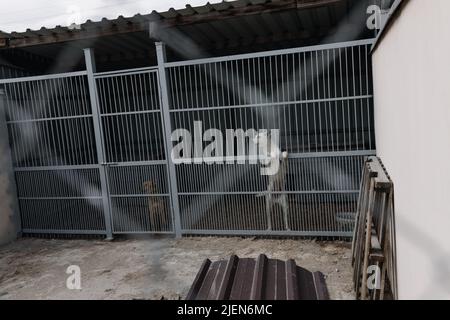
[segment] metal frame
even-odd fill
[[[30,90],[28,94],[39,99],[45,85],[75,77],[86,79],[90,106],[88,113],[53,113],[38,117],[13,117],[8,120],[8,127],[53,123],[58,123],[57,135],[67,132],[63,121],[92,121],[96,163],[60,163],[24,165],[18,163],[14,169],[17,174],[39,174],[43,172],[59,172],[70,174],[74,170],[92,170],[98,172],[99,194],[77,195],[69,194],[61,198],[51,194],[38,196],[31,194],[18,198],[22,201],[49,201],[61,199],[72,200],[101,201],[104,219],[104,230],[63,230],[44,228],[23,228],[26,233],[80,233],[105,234],[109,239],[115,234],[131,233],[173,233],[180,238],[182,234],[308,236],[352,237],[351,228],[336,228],[334,218],[337,210],[355,210],[362,163],[365,157],[375,154],[375,143],[370,140],[373,129],[369,112],[373,108],[368,53],[373,39],[357,41],[187,61],[167,62],[163,43],[156,43],[158,66],[96,73],[92,49],[84,49],[87,71],[1,80],[0,85],[22,86],[20,90]],[[305,219],[298,222],[299,230],[276,229],[265,231],[262,200],[269,193],[266,189],[267,179],[253,174],[260,168],[246,165],[242,167],[214,165],[176,165],[171,158],[171,131],[177,127],[188,127],[195,119],[205,119],[219,128],[236,125],[262,127],[266,125],[286,129],[284,148],[289,147],[289,173],[285,190],[270,192],[272,196],[286,195],[295,205],[290,209],[291,219]],[[120,119],[124,135],[128,135],[128,143],[146,143],[150,140],[129,137],[136,134],[143,135],[140,120],[134,124],[128,117],[160,117],[160,124],[150,129],[161,137],[165,157],[119,157],[117,161],[109,159],[110,133],[105,131],[104,122],[106,118]],[[145,198],[166,200],[170,208],[171,229],[152,230],[114,229],[113,202],[122,199],[132,201]],[[158,174],[167,181],[167,189],[150,194],[137,193],[132,185],[127,192],[117,191],[111,192],[111,187],[119,177],[112,177],[117,170],[135,170],[133,169],[160,170]],[[119,94],[110,88],[99,88],[99,83],[143,76],[154,77],[157,88],[157,106],[132,109],[129,95],[130,88],[122,86]],[[128,108],[103,112],[101,99],[116,99],[116,93],[127,98]],[[65,108],[73,102],[66,100],[73,88],[62,87],[57,106]],[[279,123],[265,123],[254,116],[257,112],[277,114]],[[330,69],[330,52],[338,52],[341,65],[339,73]],[[229,185],[210,185],[211,175],[228,177],[233,182]],[[202,227],[186,224],[186,218],[197,220],[208,205],[207,221],[201,221]],[[343,127],[344,145],[339,147],[339,133],[331,122],[346,121]],[[320,173],[335,174],[333,187],[325,181],[319,181]],[[299,91],[306,90],[301,96],[284,97],[291,85]],[[308,147],[292,144],[293,137],[308,139]],[[254,216],[244,216],[245,208],[249,203],[254,205]],[[282,63],[290,63],[297,66],[292,77],[284,72],[290,68]],[[340,85],[340,94],[332,94],[330,80]],[[272,101],[264,101],[262,90],[271,90]],[[357,88],[355,70],[366,88]],[[10,129],[11,144],[17,143],[16,131]],[[247,100],[245,90],[260,90]],[[242,211],[223,216],[222,209]],[[320,78],[319,68],[328,73],[328,79]],[[346,133],[355,134],[354,142],[346,140]],[[225,208],[216,207],[224,199],[228,201]],[[238,96],[238,100],[225,99],[227,94]],[[338,178],[339,173],[348,175],[349,181]],[[333,148],[322,141],[331,137]],[[304,82],[295,84],[296,72]],[[25,92],[13,91],[19,97],[26,96]],[[328,66],[323,53],[328,52]],[[131,92],[138,92],[138,88],[131,88]],[[195,207],[186,209],[186,203]],[[304,209],[306,216],[298,215]],[[359,55],[355,61],[355,49]],[[53,127],[45,129],[53,132]],[[233,185],[237,180],[241,185]]]
[[[100,177],[102,193],[102,199],[104,208],[107,239],[112,239],[112,234],[111,211],[109,197],[108,179],[105,166],[103,140],[104,142],[100,121],[98,99],[96,83],[95,80],[94,75],[96,71],[95,59],[93,49],[87,48],[84,51],[89,89],[94,126],[95,137],[98,161],[101,165],[100,169]]]
[[[227,61],[231,61],[254,58],[287,54],[315,51],[333,49],[346,48],[354,46],[367,45],[371,45],[374,43],[374,39],[367,39],[365,40],[360,40],[327,44],[321,45],[308,46],[293,48],[277,50],[263,51],[253,53],[216,57],[212,58],[196,59],[185,61],[169,62],[163,63],[166,68],[172,67],[192,65],[208,63],[222,62]]]
[[[9,95],[5,106],[9,117],[7,122],[14,166],[21,215],[23,232],[28,233],[72,234],[101,234],[111,237],[107,221],[108,213],[102,203],[100,176],[101,167],[97,162],[98,157],[97,150],[92,148],[88,135],[92,132],[89,125],[95,126],[89,95],[88,71],[12,79],[0,81]],[[88,147],[89,151],[84,150],[79,154],[82,147]],[[60,150],[50,150],[52,146]],[[72,225],[68,225],[67,221],[71,221]],[[25,128],[25,133],[19,132]]]
[[[359,178],[364,158],[375,154],[374,141],[370,136],[373,132],[369,111],[373,97],[369,72],[368,56],[373,39],[365,40],[315,46],[186,61],[170,62],[160,59],[158,64],[164,66],[168,82],[168,107],[172,126],[186,128],[195,120],[203,120],[220,126],[210,126],[217,128],[233,128],[232,117],[237,118],[245,125],[243,119],[256,110],[276,110],[286,127],[286,115],[293,116],[293,112],[285,112],[289,109],[301,112],[302,108],[309,108],[314,114],[314,121],[320,121],[315,112],[322,106],[339,108],[339,112],[348,112],[348,127],[344,126],[344,147],[340,149],[318,146],[317,150],[292,148],[289,152],[289,165],[293,172],[304,169],[298,166],[303,163],[313,171],[323,163],[322,171],[333,172],[328,167],[337,163],[338,167],[334,169],[342,171],[356,179],[351,188],[318,190],[319,184],[307,174],[296,175],[289,183],[298,189],[270,193],[274,195],[287,195],[296,201],[309,198],[311,210],[340,210],[331,208],[320,209],[323,198],[340,203],[342,199],[332,197],[351,197],[352,211],[356,211]],[[176,165],[178,196],[181,202],[180,215],[185,221],[187,216],[199,216],[198,211],[209,212],[205,214],[210,221],[199,223],[203,226],[193,228],[182,224],[182,234],[320,236],[352,237],[352,227],[339,228],[330,218],[336,214],[321,218],[314,215],[306,220],[307,230],[261,230],[262,211],[255,217],[246,218],[242,203],[250,200],[248,196],[259,197],[269,194],[263,189],[264,181],[253,178],[244,183],[257,189],[217,189],[206,186],[192,190],[189,184],[200,185],[206,183],[210,174],[239,179],[234,170],[222,171],[221,166],[213,165],[214,169],[208,170],[199,169],[193,165],[185,169]],[[308,69],[308,76],[313,79],[299,97],[285,98],[284,93],[290,89],[284,87],[285,83],[272,83],[273,79],[285,79],[292,76],[283,73],[287,66],[282,63],[291,63],[291,56],[300,67],[297,71],[300,76],[300,87],[304,69]],[[235,219],[231,211],[241,210],[240,220],[248,220],[256,226],[249,231],[247,225],[235,223],[233,229],[226,226],[216,203],[227,204],[228,219]],[[245,100],[245,90],[251,91],[253,85],[265,83],[265,88],[273,89],[274,84],[284,95],[264,101],[260,92]],[[338,83],[341,96],[330,94],[330,73],[334,63],[334,76],[347,77],[333,80]],[[359,105],[363,100],[369,120],[356,119]],[[260,63],[270,63],[270,87],[261,70],[267,75],[266,66]],[[319,79],[319,67],[328,73],[328,79]],[[299,130],[301,125],[313,126],[315,132],[320,124],[311,122],[295,126]],[[251,125],[262,125],[257,119],[251,119]],[[309,190],[304,190],[302,179],[306,179]],[[367,139],[367,143],[358,145],[360,137]],[[194,209],[186,209],[186,203],[194,203]],[[232,97],[244,95],[243,102]],[[350,207],[344,202],[337,207],[346,208]],[[335,54],[338,60],[330,60],[331,54]],[[368,132],[361,131],[365,122]],[[356,142],[356,146],[351,145],[353,138]],[[256,85],[255,90],[264,90]],[[257,202],[252,202],[252,206],[258,206]],[[228,100],[222,97],[228,93]],[[319,224],[324,229],[316,229]],[[336,73],[337,63],[340,71]],[[357,76],[361,83],[356,83]],[[305,87],[307,74],[305,70]],[[362,91],[362,81],[365,87]]]
[[[163,114],[166,144],[166,155],[168,163],[168,174],[170,181],[171,200],[172,210],[174,217],[175,234],[178,239],[182,235],[181,231],[180,212],[178,200],[178,191],[176,177],[175,166],[171,158],[171,149],[172,143],[170,139],[171,133],[172,131],[170,119],[169,108],[168,92],[166,75],[166,71],[164,64],[166,61],[166,53],[164,44],[160,42],[156,42],[156,49],[157,55],[161,94],[161,103]]]
[[[97,98],[105,101],[99,107],[99,114],[103,136],[103,151],[107,159],[105,166],[107,172],[110,207],[113,223],[113,234],[157,233],[162,234],[173,233],[176,225],[176,221],[173,216],[173,209],[170,188],[170,180],[167,153],[154,155],[146,154],[143,141],[136,147],[140,153],[138,159],[134,159],[135,154],[120,154],[119,158],[113,158],[115,152],[122,152],[122,145],[116,149],[116,137],[119,138],[114,130],[114,125],[119,129],[119,133],[127,137],[123,138],[130,144],[152,135],[160,137],[162,141],[158,141],[157,151],[167,150],[164,128],[164,117],[161,98],[162,94],[158,68],[153,67],[97,73],[93,76],[97,83]],[[144,171],[148,174],[155,175],[145,182],[159,180],[159,175],[165,175],[169,188],[167,192],[154,191],[150,194],[139,193],[137,189],[137,182],[147,178],[135,176],[134,170]],[[112,190],[120,182],[116,180],[123,176],[124,170],[131,174],[133,179],[129,181],[130,185],[123,191]],[[151,207],[158,204],[163,207],[163,221],[166,217],[171,221],[169,226],[160,221],[156,221],[156,214]],[[134,203],[138,205],[140,209],[134,213],[121,211],[121,203]],[[148,101],[144,101],[143,94],[150,96],[151,105],[147,105]],[[144,119],[149,116],[153,119],[152,123]],[[122,104],[126,100],[127,107]],[[130,90],[133,96],[129,98]],[[161,122],[160,128],[156,122]],[[157,156],[156,161],[152,156]],[[134,150],[135,146],[129,146]],[[154,148],[150,146],[150,152]],[[135,119],[134,123],[130,118]],[[162,203],[170,206],[166,207]]]

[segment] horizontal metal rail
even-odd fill
[[[43,171],[62,170],[83,169],[96,169],[100,168],[100,164],[91,164],[89,165],[73,165],[53,166],[47,166],[27,167],[15,167],[14,170],[19,172],[22,171]]]
[[[26,234],[60,234],[75,235],[79,234],[80,235],[105,235],[107,231],[99,230],[60,230],[54,229],[56,230],[50,229],[23,229],[22,232]]]
[[[92,114],[87,114],[85,115],[65,116],[49,118],[39,118],[31,119],[17,120],[13,120],[7,121],[7,124],[28,123],[32,123],[49,121],[60,120],[76,119],[85,118],[92,118]]]
[[[266,107],[281,107],[295,105],[309,104],[314,103],[337,102],[353,100],[368,99],[372,99],[374,95],[364,95],[360,96],[356,96],[342,97],[331,98],[303,100],[289,101],[272,102],[257,104],[248,104],[236,105],[224,106],[202,107],[191,107],[187,106],[184,108],[179,108],[171,109],[168,111],[172,113],[177,112],[189,112],[211,110],[220,110],[253,108]]]
[[[308,190],[304,191],[274,191],[270,192],[266,191],[246,191],[234,192],[230,191],[216,192],[207,192],[209,191],[201,192],[179,192],[178,194],[181,196],[197,196],[218,195],[216,196],[225,195],[260,195],[262,196],[268,194],[276,195],[289,194],[295,195],[296,194],[354,194],[358,194],[360,190]]]
[[[340,151],[322,152],[318,152],[296,153],[290,153],[288,154],[288,158],[293,159],[316,158],[320,158],[341,157],[366,156],[369,156],[376,155],[376,150],[355,150],[351,151]]]
[[[352,237],[352,232],[342,232],[338,231],[334,232],[320,231],[289,231],[267,230],[190,230],[182,229],[182,233],[185,235],[208,235],[231,236],[229,235],[238,236],[280,236],[287,237],[291,236],[310,237]]]
[[[60,197],[18,197],[19,200],[73,200],[88,199],[92,200],[93,199],[102,199],[102,197],[100,196],[83,196],[75,197],[67,196],[62,196]]]
[[[117,231],[113,230],[113,234],[120,235],[125,235],[129,234],[134,235],[150,235],[154,234],[159,235],[173,235],[173,231]]]
[[[270,160],[270,157],[258,155],[244,155],[240,156],[228,156],[216,157],[186,158],[178,159],[174,162],[178,165],[181,164],[196,164],[207,163],[205,164],[224,163],[231,164],[249,161],[256,161]],[[355,150],[353,151],[341,151],[319,152],[291,153],[288,154],[288,159],[299,159],[322,158],[342,157],[365,156],[369,156],[376,155],[376,150]]]
[[[141,68],[129,69],[117,70],[113,71],[101,72],[94,73],[94,77],[96,78],[100,78],[113,77],[124,75],[132,75],[145,73],[152,72],[156,72],[158,71],[158,67],[143,67]]]
[[[103,165],[111,166],[116,167],[124,167],[143,166],[162,165],[163,165],[167,164],[167,160],[151,160],[147,161],[136,161],[124,162],[120,162],[104,163]]]
[[[112,116],[131,115],[147,114],[152,113],[160,113],[160,110],[147,110],[143,111],[133,111],[121,112],[103,113],[99,116],[104,117]]]
[[[148,193],[150,194],[111,194],[110,197],[113,198],[140,198],[145,197],[143,198],[150,197],[167,197],[171,195],[167,193],[160,193],[152,194]]]
[[[261,57],[274,56],[286,54],[299,53],[315,51],[345,48],[363,45],[372,45],[375,39],[368,39],[366,40],[362,40],[347,42],[343,42],[320,45],[285,49],[259,52],[253,53],[208,58],[199,59],[175,62],[166,62],[164,65],[166,68],[211,63],[228,61],[232,61],[255,58]]]
[[[79,71],[77,72],[62,73],[56,74],[43,75],[37,76],[23,77],[7,79],[2,79],[0,80],[0,84],[23,83],[21,82],[38,81],[45,80],[58,79],[71,77],[82,76],[87,75],[87,71]]]

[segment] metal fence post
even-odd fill
[[[93,49],[89,48],[85,48],[84,53],[86,66],[90,100],[91,104],[93,120],[94,131],[96,144],[97,156],[99,164],[101,165],[99,169],[102,192],[102,197],[105,220],[105,223],[107,239],[112,239],[113,237],[112,233],[111,212],[110,204],[109,200],[108,183],[103,152],[103,142],[100,119],[97,93],[97,89],[95,81],[94,74],[96,72],[96,68]]]
[[[166,63],[166,56],[165,45],[161,42],[155,43],[158,63],[159,82],[161,95],[161,108],[164,125],[166,146],[166,154],[170,187],[170,193],[173,216],[174,216],[174,226],[176,238],[181,238],[181,224],[177,184],[175,166],[171,158],[171,152],[172,146],[171,135],[172,131],[169,108],[168,83],[167,83],[165,63]]]

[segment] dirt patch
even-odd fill
[[[177,239],[154,237],[147,239],[120,239],[110,242],[99,240],[62,240],[22,239],[0,249],[0,299],[162,299],[177,299],[185,297],[200,266],[205,258],[213,260],[226,259],[233,254],[243,257],[250,257],[254,258],[263,253],[272,258],[285,260],[290,258],[295,259],[298,265],[312,271],[320,271],[324,273],[331,299],[353,299],[350,259],[350,244],[343,242],[320,242],[305,240],[278,240],[243,238],[197,237]],[[69,290],[66,286],[66,268],[71,265],[77,265],[81,268],[82,290]]]

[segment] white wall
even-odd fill
[[[399,289],[399,299],[450,299],[450,0],[410,0],[384,37],[373,55],[375,104],[375,121],[377,145],[377,151],[394,181],[397,237]]]

